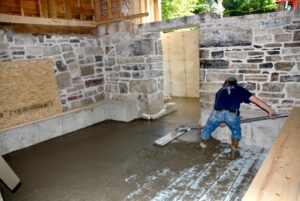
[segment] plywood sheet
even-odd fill
[[[55,77],[52,60],[48,59],[41,60],[5,62],[0,63],[0,130],[26,123],[50,116],[61,113],[62,109]]]
[[[172,96],[187,97],[199,97],[199,52],[198,48],[199,40],[199,34],[198,29],[194,31],[180,32],[174,32],[163,34],[162,39],[163,55],[164,77],[164,92]]]

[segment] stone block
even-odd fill
[[[103,60],[103,56],[98,55],[96,56],[95,57],[95,62],[102,62]]]
[[[282,92],[283,88],[284,88],[284,84],[280,83],[265,83],[263,84],[262,85],[262,91],[269,92]]]
[[[56,46],[44,47],[43,50],[43,56],[45,57],[59,55],[61,54],[61,51],[58,45],[54,45]]]
[[[129,57],[131,58],[123,57],[118,57],[117,59],[117,63],[120,64],[131,64],[144,63],[144,57]]]
[[[220,83],[211,83],[201,82],[200,85],[200,89],[201,93],[203,91],[211,92],[215,92],[219,90],[221,87],[222,89],[222,85],[224,84]]]
[[[223,58],[224,54],[224,51],[212,51],[211,54],[212,58]]]
[[[260,63],[264,61],[263,59],[248,59],[247,62],[250,63]]]
[[[238,73],[243,74],[259,74],[262,72],[259,70],[253,70],[249,69],[251,70],[239,70]]]
[[[14,36],[15,45],[33,45],[37,43],[37,38],[34,37],[21,35],[22,36]]]
[[[275,42],[282,42],[291,41],[292,37],[292,34],[276,34],[275,37]]]
[[[148,58],[147,56],[146,62],[149,63],[161,63],[163,60],[162,56],[149,56]]]
[[[300,84],[298,83],[294,83],[296,84],[287,84],[286,88],[287,92],[287,97],[290,98],[300,99]]]
[[[257,43],[267,43],[272,42],[272,36],[270,35],[265,35],[263,36],[258,36],[254,37],[254,41]]]
[[[117,56],[125,56],[125,57],[129,55],[129,48],[127,43],[123,43],[121,44],[117,44],[116,46],[116,50]]]
[[[235,51],[231,51],[233,52],[225,52],[225,56],[231,59],[243,59],[247,58],[247,52]]]
[[[271,20],[262,21],[261,23],[261,27],[264,28],[274,28],[283,26],[290,23],[291,22],[291,18],[289,17],[281,17],[283,18],[269,19]]]
[[[260,52],[255,51],[251,52],[248,52],[248,56],[264,56],[264,52]]]
[[[66,72],[62,73],[60,73],[56,75],[56,79],[59,91],[60,90],[64,89],[70,87],[71,87],[72,83],[71,85],[71,78],[70,73]]]
[[[271,76],[271,81],[274,82],[278,81],[279,79],[279,73],[272,73]]]
[[[129,89],[131,93],[137,93],[148,94],[152,94],[156,92],[157,90],[157,84],[155,80],[130,80],[129,85]]]
[[[200,59],[208,59],[209,57],[209,55],[210,51],[205,49],[200,49],[199,51],[199,55]]]
[[[140,40],[132,42],[134,43],[129,44],[129,56],[138,56],[154,54],[153,40],[147,39],[143,40]]]
[[[282,43],[268,43],[270,44],[265,44],[264,47],[267,48],[275,48],[282,47]]]
[[[289,56],[283,56],[283,60],[286,61],[291,61],[298,62],[300,59],[300,55],[293,55]]]
[[[293,62],[277,62],[279,63],[275,63],[275,69],[279,71],[288,71],[292,70],[295,65],[295,63]]]
[[[119,72],[120,77],[123,78],[130,78],[131,77],[131,73],[129,72]]]
[[[73,51],[73,49],[72,45],[67,43],[64,43],[60,45],[61,47],[62,52],[66,52]]]
[[[293,31],[299,29],[300,29],[300,24],[298,25],[299,24],[295,24],[293,25],[287,25],[283,27],[284,30],[289,31]]]
[[[116,65],[116,61],[115,58],[108,58],[107,60],[107,64],[108,66],[112,66]]]
[[[29,55],[33,55],[35,56],[42,55],[44,47],[45,46],[28,46],[27,49],[26,54]]]
[[[270,55],[279,55],[280,53],[280,51],[274,50],[270,50],[272,51],[268,51],[266,52]]]
[[[136,79],[140,79],[144,78],[144,72],[138,72],[140,71],[136,72],[132,72],[132,78]],[[147,78],[153,78],[155,77],[147,76]]]
[[[295,47],[291,48],[286,48],[282,49],[282,54],[300,54],[300,47]]]
[[[244,83],[238,84],[241,86],[250,91],[254,91],[257,90],[256,83],[246,82],[248,83]]]
[[[282,57],[280,56],[275,55],[277,56],[266,56],[266,61],[269,62],[277,62],[282,60]]]
[[[268,68],[269,69],[273,68],[273,63],[261,63],[263,64],[259,64],[259,68],[263,69]]]
[[[245,28],[229,27],[221,30],[219,29],[212,29],[206,30],[200,29],[200,47],[219,47],[238,46],[247,46],[252,45],[252,29],[250,28]]]
[[[203,102],[208,102],[213,103],[215,100],[215,93],[217,92],[204,92],[203,90],[200,94],[200,100]]]
[[[76,56],[74,52],[65,52],[67,53],[63,53],[63,56],[65,60],[67,60],[72,58],[76,58]]]
[[[293,43],[284,43],[284,47],[300,47],[300,42],[295,42]]]
[[[272,93],[262,92],[258,94],[259,97],[266,98],[283,98],[286,96],[282,93]]]
[[[91,46],[93,47],[86,47],[84,48],[86,56],[87,55],[100,55],[104,54],[103,48],[101,47],[95,47]]]
[[[80,68],[81,74],[81,76],[85,76],[92,75],[95,73],[94,66],[93,65],[90,65],[86,66],[81,66]]]
[[[281,75],[280,78],[280,82],[300,82],[300,75]]]
[[[119,83],[119,89],[120,93],[127,94],[128,92],[128,87],[127,83]]]
[[[200,60],[200,68],[205,69],[228,69],[229,67],[229,61],[225,60]]]
[[[300,39],[300,31],[296,31],[294,32],[293,41],[299,41]]]
[[[96,95],[95,98],[96,102],[101,102],[99,101],[105,100],[105,93],[103,92],[101,93]]]
[[[106,84],[105,87],[105,92],[114,93],[119,93],[119,89],[117,84]]]
[[[72,88],[68,88],[67,91],[67,93],[71,93],[82,90],[83,88],[84,90],[84,84],[76,84],[78,85],[73,85],[73,87]]]
[[[234,77],[239,81],[243,80],[243,75],[238,75],[226,73],[219,74],[215,73],[207,73],[206,76],[206,81],[209,82],[223,83],[228,77]]]
[[[64,61],[59,60],[55,62],[56,67],[58,71],[62,72],[67,71],[67,66],[62,62]]]
[[[234,63],[230,65],[230,69],[256,69],[258,68],[258,64],[250,63],[244,64]]]
[[[86,88],[97,86],[105,84],[104,83],[104,79],[103,78],[100,78],[96,79],[86,80],[85,83]]]
[[[255,82],[253,81],[260,82],[266,82],[268,80],[268,76],[266,75],[246,75],[245,77],[244,75],[244,80],[246,81]]]

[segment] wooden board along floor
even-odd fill
[[[243,200],[246,201],[263,201],[267,200],[278,201],[300,201],[300,159],[299,155],[300,139],[300,108],[298,107],[292,110],[288,118],[280,132],[266,159],[259,170],[245,196]]]
[[[54,72],[52,60],[48,59],[41,60],[18,61],[10,62],[4,62],[0,63],[0,130],[6,129],[15,126],[57,114],[61,113],[62,109]]]

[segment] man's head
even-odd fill
[[[237,85],[238,83],[237,79],[234,77],[228,77],[225,81],[223,85],[224,86]]]

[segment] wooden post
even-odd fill
[[[80,10],[79,8],[80,12],[80,19],[83,21],[87,20],[86,19],[86,15],[84,11],[84,7],[83,0],[80,0],[80,6],[79,4]]]
[[[55,0],[48,0],[48,7],[49,17],[52,18],[57,18],[56,5],[56,4]]]
[[[19,0],[19,5],[20,13],[23,17],[24,15],[24,11],[23,7],[24,5],[23,0]]]
[[[70,0],[64,0],[64,7],[65,15],[65,19],[72,19],[72,1]]]
[[[119,17],[122,17],[123,13],[122,15],[122,10],[123,0],[119,0]]]
[[[109,0],[107,0],[108,8],[108,17],[109,19],[112,18],[112,10],[111,1]]]
[[[100,0],[95,0],[94,3],[95,18],[94,20],[96,21],[100,21],[101,17],[101,7]]]
[[[39,0],[39,9],[40,17],[47,18],[48,18],[48,15],[47,4],[46,0]]]

